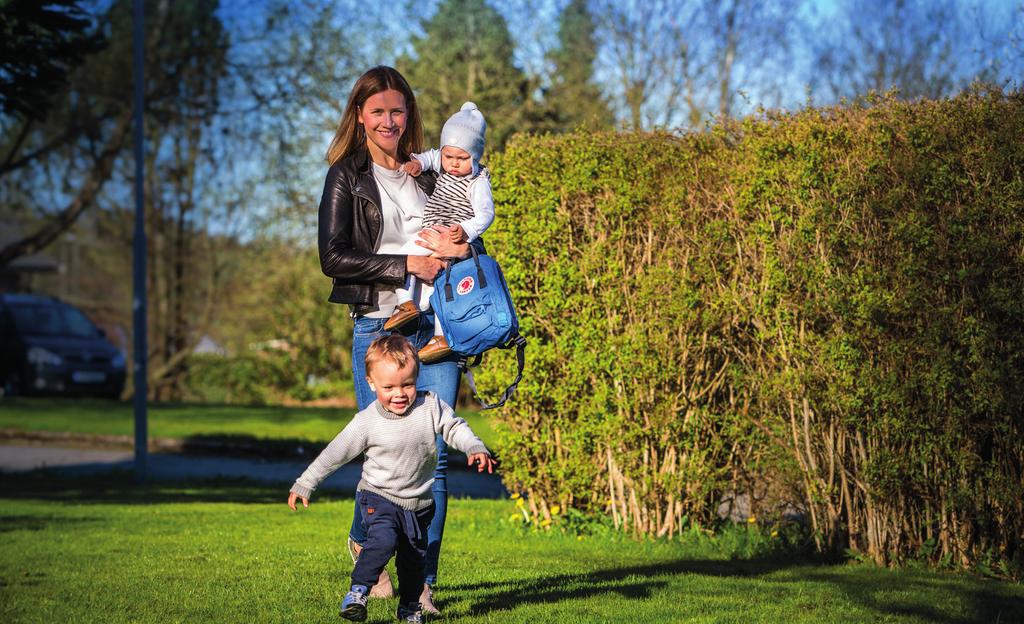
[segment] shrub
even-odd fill
[[[251,353],[230,357],[207,354],[192,355],[188,361],[188,374],[185,379],[185,399],[194,401],[212,403],[269,404],[278,402],[282,388],[286,388],[295,382],[290,376],[287,358],[280,354]]]
[[[247,269],[251,273],[238,283],[227,326],[219,328],[223,334],[230,332],[229,348],[234,354],[228,357],[198,355],[188,359],[184,382],[186,397],[196,401],[242,403],[279,403],[285,401],[302,401],[352,395],[350,352],[353,327],[348,306],[325,303],[332,281],[321,273],[315,249],[283,247],[260,242],[250,245]]]
[[[487,241],[502,263],[529,338],[527,377],[497,425],[507,485],[528,495],[531,513],[550,520],[549,506],[607,513],[620,528],[647,534],[678,533],[685,519],[712,520],[719,499],[771,477],[798,491],[822,551],[862,553],[882,563],[897,563],[926,549],[933,561],[951,560],[965,566],[993,553],[1020,566],[1024,531],[1024,422],[1024,251],[1024,94],[978,91],[951,100],[904,103],[888,100],[752,118],[702,135],[588,133],[516,138],[491,163],[499,217]],[[492,391],[508,378],[511,362],[494,356],[479,380]]]

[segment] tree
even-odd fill
[[[124,78],[132,75],[130,3],[122,2],[113,4],[107,13],[100,17],[95,33],[110,27],[109,45],[85,58],[75,70],[68,73],[66,87],[51,95],[44,119],[5,114],[1,122],[5,132],[1,145],[4,155],[0,163],[0,205],[9,211],[27,213],[36,223],[36,230],[0,249],[0,268],[16,258],[42,250],[75,223],[81,214],[95,204],[104,186],[110,179],[126,145],[132,119],[132,84]],[[168,50],[179,49],[165,42],[173,36],[165,3],[160,3],[149,14],[146,49],[148,59],[146,94],[147,106],[157,109],[164,100],[175,96],[177,72],[184,65],[168,58]]]
[[[209,220],[216,214],[233,207],[228,197],[218,197],[223,189],[217,174],[222,155],[217,151],[217,118],[222,110],[220,87],[225,71],[228,40],[214,2],[178,3],[167,27],[175,36],[165,46],[176,80],[175,96],[152,108],[147,131],[147,237],[150,244],[148,284],[156,305],[150,307],[150,382],[155,397],[163,399],[181,399],[180,384],[185,372],[185,361],[206,332],[212,318],[222,270],[218,262],[217,246],[224,239],[209,234]]]
[[[434,15],[423,23],[424,35],[413,37],[413,56],[400,56],[396,65],[414,88],[423,120],[427,145],[436,145],[444,120],[459,110],[464,101],[474,101],[488,121],[488,150],[501,150],[513,131],[523,130],[528,104],[528,82],[523,72],[512,63],[514,47],[505,19],[483,0],[445,0],[438,7]]]
[[[103,35],[92,27],[92,20],[77,0],[57,0],[41,3],[36,0],[10,0],[0,5],[0,114],[38,120],[45,117],[51,103],[51,96],[67,87],[68,75],[90,55],[101,49],[105,43]]]
[[[754,95],[759,102],[775,97],[778,71],[774,71],[789,52],[788,24],[796,11],[792,0],[757,2],[750,0],[629,0],[592,0],[592,11],[598,18],[596,35],[599,43],[603,82],[610,86],[617,115],[633,128],[686,126],[696,127],[707,114],[715,113],[728,118],[736,113],[736,95],[741,92]]]
[[[220,210],[232,204],[229,197],[219,196],[216,175],[221,157],[215,145],[217,115],[222,111],[217,89],[224,72],[228,42],[213,2],[178,2],[171,12],[162,1],[148,6],[146,28],[146,196],[149,284],[150,383],[156,396],[162,396],[168,381],[174,379],[192,345],[200,339],[212,313],[216,290],[217,267],[201,265],[215,257],[209,244],[220,239],[206,235],[205,210]],[[96,18],[96,29],[109,34],[109,46],[89,56],[69,77],[67,88],[52,97],[52,108],[43,119],[14,120],[21,124],[20,139],[10,143],[4,165],[0,203],[36,224],[36,231],[0,251],[0,263],[45,247],[77,222],[87,210],[92,217],[84,226],[105,231],[122,245],[104,245],[105,254],[120,261],[109,267],[108,277],[123,275],[130,262],[133,217],[129,182],[134,175],[131,159],[127,157],[127,137],[132,125],[132,84],[124,78],[131,75],[133,19],[131,2],[120,0]],[[117,289],[108,283],[97,299],[110,299]],[[131,307],[124,300],[123,313],[127,316]]]
[[[594,79],[595,62],[597,57],[597,46],[594,34],[596,27],[587,6],[587,0],[571,0],[560,16],[558,32],[559,46],[547,55],[552,66],[551,85],[544,96],[544,108],[547,113],[547,121],[553,131],[566,131],[582,123],[590,123],[597,127],[611,127],[614,123],[614,117],[599,86]]]
[[[239,286],[243,288],[235,299],[234,308],[238,313],[240,327],[226,328],[225,341],[237,350],[255,341],[286,340],[295,367],[303,378],[309,375],[321,378],[346,379],[351,377],[351,353],[352,327],[348,306],[332,304],[326,301],[325,280],[320,272],[317,251],[307,245],[293,246],[274,239],[261,239],[247,244],[235,252],[247,265],[235,275]],[[258,282],[266,283],[266,291],[244,290],[244,284]],[[274,293],[274,305],[267,305],[267,291]]]
[[[167,149],[155,154],[151,184],[171,191],[165,199],[153,199],[155,233],[153,282],[161,307],[154,312],[154,324],[161,337],[160,368],[164,375],[157,387],[164,397],[179,398],[193,346],[207,333],[237,351],[246,348],[252,340],[282,338],[291,343],[295,376],[326,377],[341,370],[336,351],[348,343],[337,336],[351,330],[343,307],[325,303],[331,281],[318,270],[315,253],[297,258],[287,248],[309,254],[308,244],[315,236],[315,205],[323,179],[324,134],[336,125],[350,85],[363,70],[375,63],[392,45],[376,16],[360,14],[358,3],[345,4],[330,0],[272,1],[244,24],[231,24],[232,37],[208,48],[204,72],[197,75],[191,89],[213,104],[209,109],[188,111],[173,117],[179,120]],[[258,308],[271,315],[272,322],[262,325],[240,317],[256,315]],[[226,325],[250,327],[256,333],[248,341]],[[242,241],[269,241],[260,245]],[[201,49],[203,40],[192,44]]]
[[[723,0],[716,2],[707,2],[702,7],[699,32],[704,43],[701,47],[711,74],[709,82],[717,86],[708,93],[710,101],[717,101],[716,112],[720,118],[729,118],[737,113],[737,95],[751,96],[755,90],[761,104],[777,103],[785,86],[778,81],[790,56],[790,24],[795,20],[796,4],[790,0]]]
[[[970,13],[952,0],[873,0],[869,2],[845,3],[838,9],[840,18],[829,20],[846,27],[827,31],[835,35],[816,50],[816,66],[819,70],[813,81],[815,91],[832,100],[897,89],[899,97],[910,100],[923,97],[932,99],[952,95],[976,77],[995,78],[985,73],[1011,33],[986,40],[978,28],[983,16],[977,12],[978,21],[972,26]]]
[[[233,135],[236,141],[251,140],[248,151],[259,163],[262,183],[253,189],[259,204],[267,208],[263,214],[249,214],[250,228],[259,235],[270,229],[276,236],[291,238],[296,245],[305,245],[316,228],[316,206],[324,179],[327,143],[340,118],[352,85],[364,70],[394,57],[395,44],[376,15],[364,13],[357,3],[334,0],[273,0],[266,8],[264,19],[234,36],[232,48],[233,70],[238,91],[231,97],[249,111],[236,117],[237,127]]]
[[[691,16],[682,13],[677,0],[633,0],[625,3],[614,0],[593,0],[593,14],[599,16],[597,34],[603,53],[604,79],[610,86],[617,115],[632,129],[670,125],[686,93],[692,93],[696,73],[684,30]]]
[[[220,11],[216,3],[193,1],[173,4],[155,0],[147,4],[146,103],[146,214],[148,242],[149,386],[154,398],[178,398],[193,347],[207,334],[221,342],[222,318],[241,325],[234,305],[241,290],[266,304],[271,286],[258,275],[271,272],[271,258],[239,252],[241,242],[269,233],[288,244],[307,245],[315,225],[315,198],[323,173],[324,134],[337,122],[350,82],[389,46],[386,33],[371,28],[378,20],[327,0],[271,1],[252,13]],[[70,231],[83,245],[75,302],[112,325],[131,326],[132,160],[128,152],[131,117],[131,1],[118,0],[90,19],[95,31],[107,33],[109,44],[69,74],[67,87],[53,94],[54,106],[43,119],[30,122],[7,114],[2,118],[16,130],[0,140],[0,208],[36,228],[30,235],[1,251],[0,259],[40,250]],[[312,265],[308,279],[325,291],[330,282]],[[317,296],[303,303],[341,311]]]

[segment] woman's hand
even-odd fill
[[[432,283],[437,274],[446,266],[446,263],[439,259],[434,257],[420,256],[413,256],[411,255],[407,257],[406,265],[407,263],[406,271],[426,283]]]
[[[416,243],[433,251],[436,255],[441,257],[466,258],[470,256],[469,243],[456,243],[451,240],[450,232],[452,228],[444,226],[432,226],[420,232]]]

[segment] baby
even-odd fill
[[[450,235],[453,242],[471,242],[480,236],[494,221],[494,208],[488,169],[479,163],[484,150],[486,122],[474,103],[466,102],[443,126],[440,138],[441,148],[413,155],[411,161],[401,166],[409,175],[418,176],[425,168],[439,173],[434,192],[427,201],[424,210],[423,225],[428,228],[437,225],[451,227]],[[413,301],[419,280],[410,274],[404,288],[397,289],[398,305],[394,313],[384,326],[385,330],[397,329],[416,318],[421,310],[429,310],[430,287],[422,284],[418,307]],[[419,352],[420,361],[430,363],[446,356],[452,352],[441,328],[440,320],[435,315],[435,335]],[[429,255],[431,251],[411,241],[400,252],[412,255]]]

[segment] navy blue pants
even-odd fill
[[[427,534],[434,512],[434,505],[416,512],[405,510],[379,495],[369,492],[359,491],[356,497],[357,504],[362,516],[362,524],[367,536],[351,576],[352,584],[364,585],[369,588],[376,584],[381,572],[391,557],[395,555],[400,603],[405,604],[419,602],[425,578],[425,559],[427,547]]]

